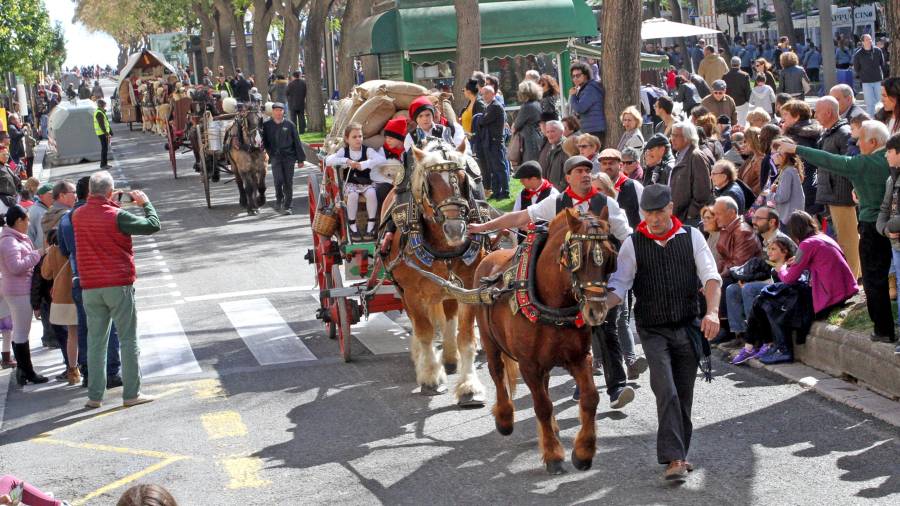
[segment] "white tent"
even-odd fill
[[[120,82],[128,77],[135,68],[150,68],[158,66],[162,66],[165,74],[177,74],[177,70],[166,60],[164,56],[158,53],[145,49],[130,56],[124,67],[120,70],[119,75]]]
[[[721,33],[720,31],[711,29],[705,27],[674,22],[660,18],[652,18],[642,22],[641,33],[642,40],[685,37],[705,35],[711,35]]]

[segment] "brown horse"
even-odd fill
[[[596,450],[595,417],[599,397],[592,376],[591,336],[589,327],[601,325],[608,311],[606,281],[616,267],[616,250],[609,241],[608,208],[604,208],[599,216],[579,213],[570,209],[561,212],[550,224],[544,244],[527,276],[534,278],[533,295],[545,309],[545,320],[532,313],[532,319],[527,318],[517,304],[515,314],[509,310],[512,302],[521,303],[520,291],[488,286],[501,280],[510,269],[521,269],[515,249],[491,252],[478,267],[475,278],[485,281],[478,290],[463,290],[432,278],[463,303],[480,305],[477,316],[479,330],[498,400],[493,410],[497,431],[506,436],[513,432],[514,410],[512,399],[519,370],[532,395],[538,426],[540,448],[547,471],[553,474],[563,473],[564,452],[558,437],[559,431],[549,393],[550,370],[554,367],[565,367],[574,378],[581,392],[579,401],[581,425],[572,454],[573,465],[580,470],[590,469]],[[563,325],[562,314],[567,314],[570,325]],[[580,317],[570,317],[577,307]],[[550,322],[551,314],[557,315],[555,322]]]
[[[262,138],[263,118],[257,107],[239,111],[231,127],[227,131],[225,143],[228,147],[226,153],[239,190],[240,205],[247,209],[248,215],[258,214],[258,210],[265,202],[265,193],[266,189],[265,180],[267,171],[266,162],[266,154],[263,148]]]
[[[421,394],[434,395],[445,392],[446,374],[455,372],[459,363],[459,379],[454,390],[459,406],[478,407],[484,406],[484,388],[474,371],[476,344],[474,332],[474,308],[460,305],[433,283],[422,283],[422,269],[444,279],[454,279],[468,287],[473,287],[476,267],[486,253],[482,239],[472,240],[467,233],[467,225],[471,219],[486,221],[488,217],[481,214],[484,210],[474,201],[474,184],[465,167],[475,161],[437,139],[431,139],[422,150],[414,149],[414,163],[409,182],[412,197],[410,202],[392,206],[396,194],[390,193],[384,201],[382,222],[390,213],[399,230],[389,241],[386,265],[401,294],[403,303],[413,327],[413,337],[410,349]],[[442,358],[436,355],[433,344],[436,329],[443,335]]]

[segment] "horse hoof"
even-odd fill
[[[461,395],[457,403],[459,407],[466,408],[479,408],[484,407],[485,403],[485,396],[481,394],[469,393]]]
[[[455,363],[445,363],[444,365],[445,373],[448,375],[455,374],[457,371],[457,364]]]
[[[249,209],[247,212],[249,216],[253,216],[258,214],[258,211],[254,209]]]
[[[586,471],[590,469],[592,465],[592,459],[584,460],[579,459],[576,455],[574,448],[571,455],[572,464],[575,468],[581,471]]]
[[[436,385],[422,385],[420,391],[421,394],[427,396],[434,396],[443,394],[447,392],[447,386],[443,384]]]
[[[566,473],[565,469],[564,469],[562,461],[550,461],[545,464],[546,471],[552,475],[561,475]]]
[[[498,432],[499,433],[504,436],[508,436],[512,434],[513,432],[513,426],[511,423],[508,428],[502,425],[501,425],[499,421],[495,420],[495,425]]]

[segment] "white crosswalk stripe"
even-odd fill
[[[287,324],[269,300],[264,298],[258,298],[249,300],[220,302],[220,306],[240,336],[260,365],[268,365],[313,360],[317,358]]]
[[[156,377],[197,373],[201,371],[175,309],[167,308],[138,311],[138,331],[141,353],[141,366],[142,374],[146,377]]]

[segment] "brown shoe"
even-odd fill
[[[81,381],[81,376],[79,368],[76,366],[72,367],[69,367],[67,371],[67,380],[69,385],[78,385]]]
[[[664,473],[664,479],[670,481],[684,481],[687,477],[688,471],[689,473],[688,464],[682,460],[674,460],[669,463]]]

